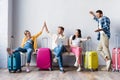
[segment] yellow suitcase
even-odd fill
[[[90,71],[98,70],[98,56],[96,51],[88,51],[85,53],[84,64],[84,68],[87,69],[92,70]]]

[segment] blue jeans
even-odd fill
[[[63,68],[62,53],[65,52],[66,52],[66,48],[62,45],[58,45],[58,46],[54,48],[54,53],[57,58],[59,66],[59,68]]]
[[[31,61],[31,57],[33,50],[32,48],[28,48],[24,47],[24,48],[19,47],[15,49],[15,52],[27,52],[27,63],[30,63]]]

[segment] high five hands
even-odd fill
[[[43,26],[45,29],[48,34],[49,32],[49,31],[47,27],[46,21],[44,21],[44,25]]]

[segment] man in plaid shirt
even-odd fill
[[[111,58],[109,49],[109,45],[110,33],[110,19],[108,17],[104,16],[103,17],[103,12],[101,10],[97,10],[95,15],[93,11],[90,11],[90,14],[94,17],[94,21],[95,19],[98,23],[98,29],[94,31],[97,32],[98,32],[98,37],[99,43],[97,49],[98,53],[102,53],[101,54],[106,62],[106,68],[108,72],[110,70],[111,62]]]

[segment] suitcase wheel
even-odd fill
[[[9,70],[9,73],[11,73],[11,70]]]
[[[98,68],[95,70],[98,71]]]

